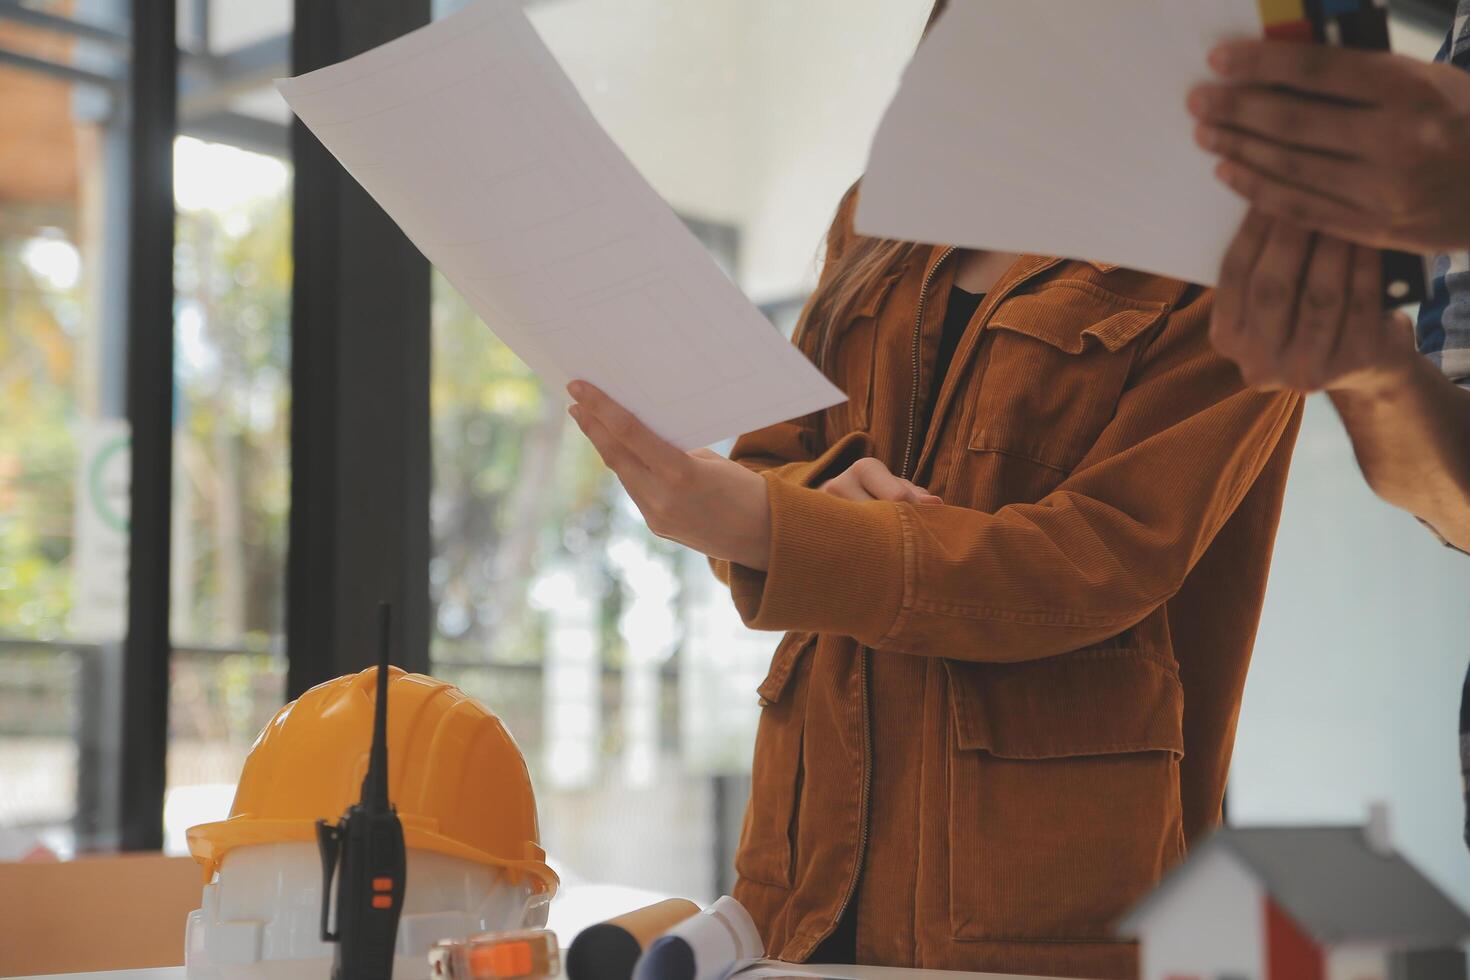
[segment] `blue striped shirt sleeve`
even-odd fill
[[[1470,251],[1435,256],[1433,260],[1431,296],[1421,308],[1416,331],[1416,338],[1420,352],[1432,361],[1451,379],[1465,387],[1470,387]],[[1436,59],[1470,70],[1470,0],[1460,0],[1458,12],[1452,29]]]

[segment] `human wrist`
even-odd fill
[[[743,509],[747,515],[739,524],[741,530],[737,540],[732,545],[730,560],[753,571],[764,572],[769,564],[771,544],[771,506],[769,496],[769,483],[762,475],[751,473],[752,479],[746,482],[745,498],[747,502]]]
[[[1389,401],[1412,389],[1420,375],[1425,362],[1415,349],[1409,346],[1395,346],[1369,366],[1346,374],[1325,386],[1335,401],[1344,400],[1363,403]]]
[[[769,503],[765,503],[763,519],[745,547],[745,558],[740,563],[751,570],[764,572],[768,569],[770,561],[771,539],[771,524]]]

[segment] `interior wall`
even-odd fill
[[[1363,823],[1370,801],[1389,803],[1395,843],[1445,890],[1470,909],[1470,854],[1461,838],[1464,816],[1458,755],[1458,703],[1470,649],[1470,558],[1444,547],[1413,519],[1379,501],[1364,484],[1340,421],[1324,397],[1314,395],[1309,404],[1289,484],[1261,628],[1246,691],[1228,792],[1232,824]]]
[[[804,292],[815,282],[815,258],[842,192],[863,173],[872,136],[912,54],[931,5],[929,0],[804,0],[800,2],[749,4],[759,16],[759,73],[765,80],[763,131],[767,134],[753,207],[744,222],[747,244],[742,275],[748,291],[759,301]]]
[[[672,3],[662,0],[547,0],[530,8],[533,22],[604,126],[649,181],[679,212],[736,225],[742,232],[740,279],[745,292],[758,302],[789,297],[809,289],[815,278],[814,260],[840,194],[861,173],[873,132],[918,38],[929,0],[718,0]]]
[[[660,0],[553,0],[530,8],[533,22],[596,116],[647,179],[679,212],[738,225],[749,209],[753,194],[749,160],[765,143],[751,137],[751,121],[759,108],[750,81],[749,0],[699,0],[693,3],[667,3]]]

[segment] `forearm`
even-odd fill
[[[767,476],[771,517],[771,559],[762,573],[737,566],[728,569],[731,591],[744,622],[754,629],[840,633],[887,652],[1016,662],[1056,655],[1117,635],[1144,618],[1175,591],[1282,442],[1294,436],[1299,398],[1242,393],[1149,438],[1146,445],[1085,467],[1041,501],[1004,506],[994,513],[954,506],[844,500]]]
[[[998,661],[1021,661],[1056,655],[1117,634],[1144,617],[1159,601],[1118,562],[1081,562],[1052,539],[1057,531],[1044,525],[1058,515],[1036,513],[1038,524],[1013,507],[996,515],[957,507],[872,501],[856,502],[768,479],[773,522],[772,559],[766,572],[732,566],[729,581],[737,609],[748,626],[757,629],[839,633],[886,652]]]
[[[1470,551],[1470,392],[1455,385],[1428,361],[1415,355],[1394,378],[1367,389],[1334,390],[1330,395],[1349,433],[1360,468],[1371,487],[1382,499],[1423,519],[1455,546]]]

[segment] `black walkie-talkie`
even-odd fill
[[[390,608],[385,602],[379,605],[380,648],[370,760],[358,804],[352,805],[335,825],[319,819],[317,832],[323,867],[321,939],[336,944],[332,980],[391,980],[397,930],[405,888],[406,858],[402,825],[388,795],[387,720]],[[333,878],[337,881],[336,930],[329,929]]]

